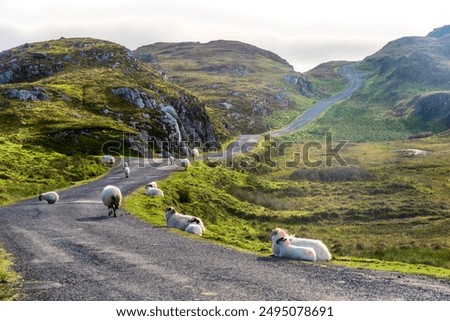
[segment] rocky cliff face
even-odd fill
[[[62,39],[24,45],[0,53],[0,118],[12,116],[18,120],[9,124],[12,133],[15,125],[20,133],[25,125],[33,128],[27,140],[43,144],[62,151],[100,153],[104,141],[120,140],[130,148],[146,156],[156,152],[170,151],[176,155],[181,148],[197,146],[207,147],[219,145],[213,126],[202,102],[184,89],[167,81],[152,68],[137,60],[128,49],[113,43],[88,38]],[[71,148],[64,148],[64,143]]]
[[[418,116],[422,121],[429,122],[442,123],[446,128],[450,128],[450,92],[436,92],[419,96],[413,99],[412,103],[414,108],[413,115]]]

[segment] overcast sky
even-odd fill
[[[288,61],[298,71],[306,71],[323,62],[334,60],[360,60],[378,50],[388,42],[403,36],[424,36],[433,29],[450,23],[449,6],[440,0],[430,0],[412,3],[406,1],[382,0],[368,2],[351,0],[261,0],[257,1],[243,0],[110,0],[80,0],[72,1],[38,0],[31,1],[15,0],[0,0],[0,51],[26,43],[60,38],[87,36],[117,42],[133,50],[140,46],[157,42],[197,41],[206,42],[219,39],[236,40],[249,43],[276,53]]]

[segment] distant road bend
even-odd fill
[[[100,193],[104,186],[110,184],[117,185],[125,195],[150,181],[164,179],[179,167],[162,163],[158,166],[138,166],[139,159],[130,159],[131,177],[125,180],[121,167],[114,168],[105,177],[81,186],[77,186],[60,192],[60,202],[50,205],[35,199],[26,200],[13,205],[0,208],[0,241],[15,258],[15,268],[23,277],[23,300],[239,300],[450,300],[450,282],[402,274],[344,268],[327,263],[312,263],[257,256],[212,244],[198,238],[183,235],[158,226],[151,226],[130,215],[120,215],[116,218],[107,216],[107,210],[100,200]],[[348,89],[340,97],[347,97],[353,91]],[[362,85],[355,84],[353,92]]]

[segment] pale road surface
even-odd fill
[[[120,166],[112,169],[108,175],[96,181],[60,192],[60,202],[51,205],[38,201],[37,197],[0,209],[0,241],[15,258],[15,268],[23,277],[22,300],[246,300],[450,300],[450,282],[430,278],[338,267],[328,263],[310,263],[249,254],[209,243],[199,237],[187,237],[183,232],[177,233],[162,226],[151,226],[119,209],[118,218],[109,217],[99,197],[103,187],[109,184],[118,185],[125,195],[153,180],[161,180],[180,167],[160,164],[160,167],[138,164],[138,159],[133,159],[129,161],[131,169],[130,179],[125,179]]]

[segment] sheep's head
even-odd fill
[[[176,212],[174,207],[170,206],[171,207],[167,207],[165,212],[168,213],[168,212],[175,213]]]
[[[189,222],[189,223],[193,223],[198,224],[200,223],[200,220],[198,218],[194,217],[190,219]]]
[[[42,196],[42,194],[38,196],[40,202],[41,201],[42,201],[43,194]]]
[[[273,241],[277,240],[282,237],[287,237],[287,234],[283,229],[279,228],[274,228],[271,233],[271,240]]]
[[[276,244],[280,245],[282,244],[289,245],[289,242],[286,238],[282,237],[280,238],[277,240],[276,239]]]

